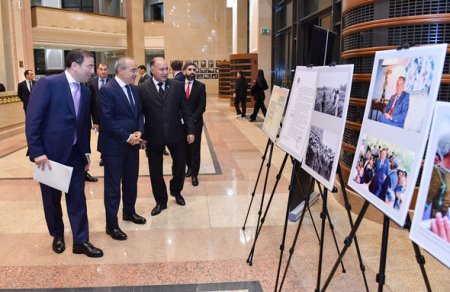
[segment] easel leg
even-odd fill
[[[382,239],[381,250],[380,261],[379,272],[376,276],[376,281],[378,284],[378,291],[381,292],[383,291],[383,287],[385,283],[385,272],[387,253],[388,244],[389,230],[390,220],[388,216],[384,215],[383,226]]]
[[[425,259],[423,255],[422,255],[419,247],[415,242],[411,241],[415,254],[415,256],[421,270],[422,275],[426,287],[428,292],[432,291],[428,277],[425,268]],[[406,219],[405,228],[407,228],[409,232],[410,231],[411,225],[411,220],[409,214],[408,214]]]
[[[366,200],[362,207],[353,227],[349,235],[345,240],[344,243],[345,243],[344,247],[334,265],[324,285],[321,290],[322,291],[326,291],[326,290],[340,263],[346,252],[350,246],[355,235],[369,206],[369,202],[367,201]]]
[[[286,237],[288,223],[289,211],[289,207],[291,203],[292,199],[292,195],[289,195],[288,201],[287,203],[285,217],[282,241],[280,245],[280,256],[278,265],[276,281],[275,285],[274,290],[276,292],[278,288],[278,283],[281,270],[281,266],[283,257],[284,250]],[[292,190],[294,186],[294,182],[295,176],[296,175],[295,170],[297,166],[297,160],[294,160],[292,170],[291,179],[290,183],[289,190]]]
[[[258,229],[256,230],[255,237],[251,250],[247,259],[247,264],[248,262],[251,267],[256,244],[257,241],[266,217],[268,212],[278,184],[280,179],[281,179],[282,173],[284,169],[288,156],[286,153],[282,163],[282,164],[278,173],[276,177],[276,181],[273,188],[272,192],[262,218],[261,219],[261,224],[260,224]]]
[[[308,212],[312,222],[315,232],[316,235],[319,242],[320,245],[320,239],[317,228],[316,229],[315,221],[312,215],[309,204],[307,204],[307,206]]]
[[[281,291],[283,286],[292,257],[295,249],[296,243],[298,239],[299,234],[306,211],[307,208],[303,208],[301,217],[295,235],[291,248],[289,250],[289,255],[285,269],[282,280],[280,284],[279,291]],[[308,189],[309,190],[305,199],[305,204],[309,204],[310,196],[314,181],[312,179],[310,185]],[[278,283],[278,278],[277,281]]]
[[[341,168],[339,163],[338,166],[337,171],[341,187],[342,194],[344,199],[345,206],[347,213],[348,218],[350,223],[350,227],[353,228],[354,225],[351,212],[351,205],[349,202],[342,173]],[[355,235],[354,239],[355,243],[355,246],[360,266],[360,269],[362,274],[365,287],[367,292],[369,291],[367,280],[365,273],[365,266],[363,262],[360,250],[358,241],[356,235]]]
[[[270,139],[268,139],[262,159],[258,174],[253,191],[251,195],[251,199],[246,216],[242,229],[243,230],[245,230],[246,225],[247,221],[251,208],[256,191],[260,177],[264,164],[269,146],[272,143]]]

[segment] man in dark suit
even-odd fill
[[[6,90],[6,89],[3,83],[0,83],[0,92],[5,92]]]
[[[409,94],[404,91],[405,82],[405,78],[401,76],[397,79],[396,92],[390,99],[388,104],[385,108],[383,114],[378,116],[378,121],[390,125],[398,127],[403,128],[408,111],[409,107]]]
[[[73,254],[84,254],[90,257],[102,257],[104,253],[89,242],[89,237],[87,211],[85,193],[84,171],[89,169],[90,163],[90,119],[89,115],[90,99],[90,94],[88,89],[84,84],[94,72],[94,59],[89,51],[79,50],[73,50],[65,57],[65,72],[40,79],[32,91],[26,113],[26,134],[30,159],[41,169],[51,168],[50,160],[73,167],[73,171],[68,192],[66,196],[67,211],[73,236]],[[62,218],[61,198],[62,192],[40,183],[46,221],[50,235],[54,237],[52,247],[55,253],[61,253],[65,250],[64,233],[64,226]]]
[[[92,127],[95,132],[99,132],[100,122],[99,111],[97,103],[98,97],[98,91],[108,82],[112,80],[108,75],[108,71],[107,64],[99,63],[96,70],[97,76],[93,78],[89,81],[88,86],[91,92],[91,109]],[[87,173],[86,176],[86,181],[93,181],[89,179],[91,178],[97,180],[97,178],[94,178]],[[100,147],[99,143],[99,139],[97,145],[97,150],[100,151]],[[101,158],[99,165],[103,167],[103,162]]]
[[[172,61],[171,65],[173,77],[173,79],[184,82],[185,80],[185,76],[182,71],[182,67],[183,67],[182,61],[178,60],[173,60],[175,61]]]
[[[167,202],[168,198],[166,185],[163,176],[163,150],[166,145],[169,149],[173,160],[172,171],[173,177],[170,183],[170,194],[175,197],[177,205],[185,205],[185,201],[181,194],[183,188],[185,176],[185,142],[194,143],[193,129],[191,121],[191,116],[185,96],[185,92],[183,87],[183,83],[175,80],[168,80],[168,67],[166,61],[161,57],[155,57],[151,62],[151,69],[153,76],[152,80],[149,80],[139,86],[139,94],[142,100],[143,113],[145,117],[144,138],[148,143],[147,151],[152,189],[156,203],[156,207],[151,211],[152,216],[158,215],[163,210],[167,208]],[[183,118],[185,126],[181,123]]]
[[[26,110],[30,95],[31,92],[35,84],[35,75],[33,71],[31,70],[25,70],[24,74],[25,78],[25,80],[19,83],[18,82],[18,87],[17,92],[20,99],[23,103],[23,108],[26,114]]]
[[[147,73],[147,70],[145,65],[139,65],[138,67],[139,73],[141,76],[138,82],[138,84],[140,84],[144,82],[148,79],[151,78]]]
[[[195,80],[196,70],[196,65],[193,63],[186,63],[183,68],[184,73],[186,77],[185,86],[186,99],[190,108],[192,115],[192,124],[193,126],[195,139],[193,143],[186,143],[186,164],[188,168],[186,173],[186,177],[191,177],[193,187],[194,186],[198,186],[199,182],[198,179],[198,175],[200,167],[201,141],[201,137],[203,125],[203,114],[206,109],[206,93],[205,84],[199,81]]]
[[[135,62],[132,58],[123,57],[115,62],[115,78],[105,85],[99,92],[100,121],[101,125],[99,137],[101,146],[100,150],[103,156],[105,177],[104,182],[104,200],[106,215],[106,233],[116,240],[127,240],[127,235],[119,228],[117,214],[119,208],[121,195],[120,190],[120,185],[122,181],[123,220],[133,222],[137,224],[146,224],[146,219],[136,214],[135,207],[137,196],[137,186],[139,167],[139,153],[143,123],[141,103],[137,90],[133,84],[138,72]]]

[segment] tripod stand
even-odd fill
[[[390,221],[389,217],[385,215],[384,217],[383,224],[382,239],[380,261],[378,274],[376,276],[376,281],[378,284],[378,291],[383,291],[383,287],[385,283],[385,273],[387,253],[388,242]],[[366,200],[362,207],[360,212],[350,233],[348,237],[344,240],[345,245],[338,259],[334,265],[321,291],[325,291],[327,288],[339,264],[339,262],[344,256],[347,250],[350,246],[355,235],[369,206],[369,202]],[[425,261],[424,257],[423,257],[417,244],[413,243],[413,247],[416,255],[416,259],[420,267],[421,271],[427,290],[427,291],[431,291],[431,289],[427,275],[424,267]],[[409,214],[406,221],[406,226],[409,230],[410,221]]]
[[[265,192],[265,187],[267,182],[267,178],[270,166],[271,154],[272,154],[273,146],[273,142],[269,139],[268,138],[266,145],[264,153],[261,159],[261,163],[257,177],[253,191],[251,195],[251,199],[249,205],[245,220],[243,225],[242,230],[245,230],[246,225],[247,221],[251,208],[256,191],[262,171],[266,157],[269,146],[271,149],[270,154],[269,161],[267,165],[268,169],[266,174],[266,178],[265,182],[263,196]],[[259,219],[258,217],[258,221],[259,223]]]

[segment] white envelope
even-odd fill
[[[62,191],[66,193],[68,192],[72,174],[73,170],[73,167],[67,166],[51,160],[49,159],[52,170],[50,171],[46,165],[44,172],[37,165],[34,170],[33,179],[39,182],[51,187]]]

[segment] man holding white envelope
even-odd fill
[[[94,72],[94,58],[88,51],[76,49],[70,52],[65,59],[66,69],[63,73],[42,78],[38,81],[31,94],[26,115],[26,133],[30,159],[45,173],[52,170],[52,161],[72,167],[73,170],[66,198],[67,211],[73,235],[73,254],[84,254],[90,257],[102,257],[104,253],[89,242],[89,234],[86,201],[84,190],[85,185],[84,172],[90,168],[90,92],[84,84]],[[62,191],[40,183],[45,216],[50,235],[54,237],[52,246],[54,253],[61,253],[65,250],[64,233],[64,226],[62,218],[61,197]],[[55,166],[55,177],[57,177]]]

